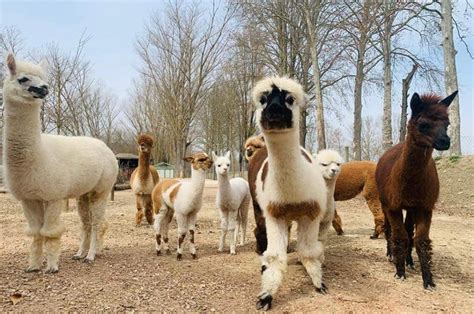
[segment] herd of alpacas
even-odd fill
[[[217,250],[222,252],[229,232],[229,254],[236,254],[236,244],[244,245],[250,201],[254,207],[256,250],[261,259],[261,291],[258,295],[257,309],[271,309],[273,297],[281,284],[287,267],[287,255],[292,221],[297,223],[297,254],[318,292],[325,295],[328,291],[322,271],[328,232],[332,224],[338,234],[343,234],[342,223],[336,211],[336,201],[351,199],[361,193],[373,215],[375,225],[373,239],[385,232],[388,258],[395,264],[396,278],[405,279],[405,266],[414,267],[412,248],[416,248],[421,268],[424,288],[435,288],[431,271],[431,244],[429,233],[433,209],[439,193],[439,182],[432,155],[433,149],[447,150],[451,143],[446,131],[449,124],[448,109],[457,92],[443,99],[433,94],[411,96],[410,106],[412,113],[408,123],[406,141],[388,149],[378,162],[358,161],[344,163],[338,152],[323,149],[314,157],[300,145],[299,129],[300,113],[309,100],[300,83],[286,77],[268,77],[257,82],[252,91],[252,99],[256,107],[256,122],[262,134],[248,139],[244,145],[248,168],[248,180],[230,177],[231,151],[222,156],[197,152],[183,159],[191,165],[191,179],[160,179],[157,170],[149,164],[154,140],[148,135],[138,136],[139,166],[132,174],[130,184],[136,199],[136,226],[140,225],[144,216],[154,230],[157,256],[164,250],[169,253],[169,225],[174,216],[177,223],[177,259],[182,260],[184,240],[188,234],[190,255],[196,259],[195,232],[197,217],[201,207],[207,171],[214,165],[218,180],[216,204],[219,213],[221,234]],[[27,272],[40,271],[43,266],[43,250],[46,256],[46,274],[59,271],[60,239],[66,228],[59,217],[67,199],[77,197],[79,214],[82,224],[79,248],[73,258],[92,263],[101,249],[107,225],[104,215],[108,195],[117,179],[118,167],[114,154],[102,141],[92,138],[42,134],[40,118],[41,105],[48,92],[45,63],[35,64],[18,61],[10,54],[6,58],[7,76],[4,82],[4,171],[8,190],[21,203],[28,225],[27,235],[32,237]]]

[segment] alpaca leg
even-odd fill
[[[190,252],[192,256],[193,260],[197,258],[195,242],[195,227],[197,216],[197,211],[190,214],[189,213],[188,220],[188,224],[190,236]]]
[[[229,212],[227,211],[223,211],[219,209],[220,216],[221,222],[220,226],[221,232],[220,240],[218,250],[218,252],[223,252],[225,245],[225,240],[227,232],[228,221],[229,217]]]
[[[392,251],[396,268],[396,272],[395,277],[398,279],[402,279],[406,278],[405,273],[405,264],[407,252],[408,244],[408,236],[404,226],[402,210],[388,210],[386,213],[391,226],[392,236],[391,238],[392,242]]]
[[[286,252],[288,244],[288,223],[284,220],[275,219],[274,217],[266,217],[266,228],[268,232],[268,246],[262,257],[262,290],[258,297],[257,305],[257,309],[268,310],[271,308],[273,296],[272,295],[276,293],[281,283],[283,276],[283,272],[286,271],[287,263],[287,254]]]
[[[168,210],[167,214],[164,219],[163,224],[163,229],[162,233],[164,237],[163,240],[163,247],[167,254],[170,254],[169,241],[169,224],[170,224],[173,217],[174,211],[172,208],[168,208]]]
[[[184,240],[186,236],[188,229],[188,220],[187,222],[188,217],[185,215],[176,213],[176,217],[178,228],[178,237],[177,256],[177,260],[181,260],[182,259],[183,247]]]
[[[162,204],[162,205],[158,212],[155,216],[153,227],[155,232],[156,242],[156,253],[158,256],[161,255],[161,251],[162,239],[163,241],[162,237],[165,227],[166,222],[167,224],[167,219],[168,207],[164,204]]]
[[[407,266],[412,269],[415,269],[414,264],[414,262],[412,256],[412,251],[414,243],[413,239],[414,231],[414,214],[413,210],[407,210],[406,215],[404,226],[407,233],[409,242],[408,243],[408,249],[406,259],[406,266]]]
[[[105,235],[107,230],[109,226],[109,224],[104,220],[98,234],[97,247],[97,254],[101,254],[103,250],[104,246]]]
[[[136,217],[136,225],[137,227],[140,226],[142,220],[144,215],[143,210],[143,203],[142,196],[140,195],[136,195],[136,204],[137,208]]]
[[[107,201],[108,192],[104,194],[96,194],[92,196],[92,200],[90,206],[91,225],[90,228],[90,244],[88,253],[84,261],[86,262],[90,262],[94,261],[97,252],[98,244],[98,237],[104,222],[104,217]]]
[[[236,254],[235,247],[236,249],[237,232],[238,234],[237,221],[238,212],[239,211],[235,210],[233,211],[229,211],[228,215],[228,219],[227,232],[228,232],[232,235],[230,241],[230,252],[231,256]]]
[[[415,214],[416,230],[414,241],[421,268],[424,288],[427,289],[432,289],[436,287],[432,277],[431,268],[431,256],[432,254],[431,241],[429,238],[429,234],[432,216],[431,210],[422,211],[418,209]]]
[[[248,220],[248,213],[249,201],[245,202],[244,203],[240,210],[240,218],[241,216],[240,223],[240,228],[241,232],[240,237],[240,241],[239,245],[241,246],[245,245],[246,232]]]
[[[151,195],[147,194],[142,196],[142,201],[143,205],[145,208],[145,216],[147,221],[149,225],[153,225],[153,207],[152,202]]]
[[[262,255],[263,253],[267,248],[267,239],[265,221],[262,210],[261,209],[257,202],[253,201],[252,204],[253,204],[255,223],[256,223],[256,227],[254,230],[254,235],[256,239],[256,252],[258,255]]]
[[[39,271],[41,268],[43,260],[43,245],[44,239],[40,234],[40,230],[43,224],[44,214],[44,205],[42,201],[37,201],[23,200],[22,203],[24,214],[28,222],[28,226],[27,235],[33,237],[30,248],[29,257],[29,264],[25,271],[30,272]]]
[[[366,197],[366,201],[369,208],[374,218],[374,232],[372,236],[369,237],[372,239],[377,239],[382,232],[384,232],[384,215],[378,198],[372,198]]]
[[[324,257],[324,244],[318,238],[320,223],[317,219],[311,220],[303,218],[298,221],[297,248],[300,259],[307,272],[310,276],[314,285],[319,293],[323,294],[327,294],[327,288],[322,280],[322,264]],[[332,219],[329,219],[327,225],[328,229]]]
[[[335,230],[338,236],[339,235],[343,235],[344,233],[343,229],[342,228],[342,221],[340,217],[337,212],[336,210],[334,213],[334,217],[332,221],[332,225]]]
[[[44,244],[47,260],[46,273],[56,273],[59,269],[58,265],[59,257],[61,249],[60,244],[60,239],[63,232],[65,231],[65,227],[63,223],[60,219],[60,215],[64,207],[64,200],[56,201],[47,202],[46,204],[44,216],[44,223],[39,233],[45,238]]]
[[[90,204],[89,195],[87,194],[80,197],[77,202],[78,206],[78,213],[80,217],[81,221],[81,227],[80,244],[79,248],[77,252],[72,258],[77,260],[82,259],[86,256],[89,249],[90,241],[91,220],[90,211]]]
[[[390,223],[386,214],[384,216],[384,230],[386,242],[386,255],[388,258],[391,263],[393,261],[393,257],[391,243],[391,228]]]

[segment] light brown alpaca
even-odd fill
[[[147,222],[151,225],[153,224],[153,208],[151,196],[153,189],[159,180],[159,176],[155,167],[150,164],[151,150],[153,146],[153,140],[151,136],[142,134],[138,138],[139,163],[137,168],[133,172],[131,176],[130,183],[132,190],[136,197],[137,212],[136,213],[136,225],[139,226],[144,215],[143,208],[145,208],[145,214]]]
[[[375,180],[376,163],[369,161],[353,161],[341,165],[341,172],[337,180],[334,195],[335,201],[343,201],[351,199],[362,193],[363,196],[366,200],[368,206],[373,215],[375,228],[371,238],[376,239],[384,230],[384,217]],[[246,159],[249,161],[259,149],[266,147],[261,135],[259,136],[253,136],[247,139],[244,146],[246,153]],[[342,221],[336,210],[332,224],[338,235],[344,234],[342,227]],[[256,215],[256,222],[260,218],[261,214],[259,211]],[[256,251],[262,251],[258,249]]]
[[[375,229],[373,235],[369,238],[376,239],[384,230],[384,215],[382,210],[376,183],[375,178],[376,163],[369,161],[351,161],[341,166],[341,172],[336,182],[335,192],[334,195],[335,201],[343,201],[351,199],[362,193],[371,212],[374,218]],[[343,234],[341,218],[339,216],[336,210],[332,224],[338,235]]]

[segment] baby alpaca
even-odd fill
[[[322,219],[320,226],[319,234],[319,238],[324,244],[327,239],[327,234],[334,217],[335,211],[335,205],[334,192],[337,178],[341,170],[341,164],[343,163],[343,159],[339,153],[333,150],[322,150],[317,154],[316,159],[318,165],[320,169],[327,186],[327,210],[326,214]]]
[[[85,257],[85,261],[93,261],[96,254],[102,245],[105,228],[104,216],[107,199],[117,177],[118,167],[115,155],[102,141],[88,137],[69,137],[56,135],[42,134],[40,116],[42,102],[49,92],[44,67],[29,63],[16,61],[13,55],[9,54],[6,60],[8,74],[3,85],[5,112],[5,123],[3,145],[6,186],[15,198],[21,201],[25,216],[29,224],[28,235],[34,237],[30,249],[30,257],[27,271],[39,271],[42,266],[43,245],[47,259],[46,273],[56,273],[59,269],[58,264],[60,252],[60,238],[65,229],[64,225],[60,218],[60,214],[64,206],[64,200],[70,198],[78,198],[78,210],[82,223],[80,248],[74,258],[79,259]]]
[[[139,162],[138,167],[133,172],[131,176],[130,183],[131,188],[136,197],[137,210],[136,215],[136,226],[139,226],[143,217],[143,206],[145,209],[145,216],[147,221],[151,226],[153,223],[153,218],[151,194],[155,185],[159,182],[159,176],[157,170],[153,165],[150,165],[151,150],[153,147],[153,137],[143,134],[138,137]]]
[[[197,258],[195,245],[194,242],[195,226],[197,215],[202,205],[202,198],[207,170],[212,166],[212,161],[206,153],[198,152],[189,157],[185,157],[184,160],[191,163],[192,174],[190,179],[166,179],[159,182],[152,191],[153,210],[155,215],[154,228],[156,236],[156,249],[157,255],[161,254],[162,239],[166,251],[169,252],[168,241],[168,235],[169,225],[175,211],[178,228],[178,236],[177,259],[181,261],[182,255],[182,246],[186,235],[189,230],[190,236],[190,249],[193,259]]]
[[[218,157],[213,151],[212,156],[215,166],[216,172],[218,176],[218,191],[216,199],[216,204],[219,211],[221,222],[221,236],[218,251],[220,252],[224,251],[225,239],[227,232],[233,233],[230,244],[230,254],[236,254],[235,248],[235,244],[237,240],[239,229],[241,230],[240,245],[244,245],[248,213],[248,209],[250,201],[250,194],[248,182],[242,178],[235,178],[229,179],[230,157],[230,151],[228,151],[225,156]]]

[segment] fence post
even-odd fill
[[[114,201],[114,197],[115,187],[115,182],[114,184],[111,191],[111,201]]]
[[[349,146],[345,146],[345,162],[348,162],[349,160]]]

